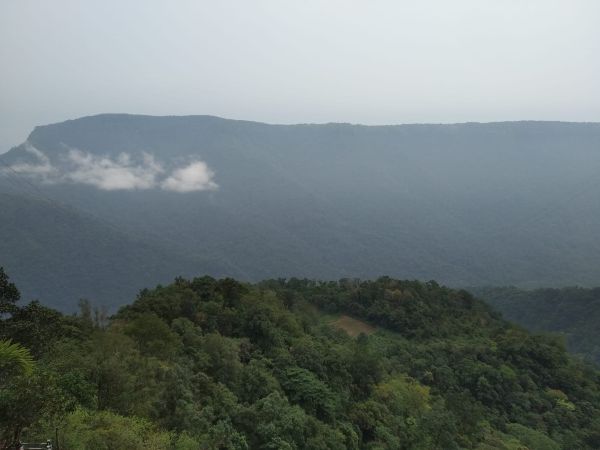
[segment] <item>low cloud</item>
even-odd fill
[[[23,149],[32,156],[29,159],[34,161],[26,162],[19,162],[8,166],[8,169],[2,168],[3,172],[9,171],[13,173],[37,177],[45,181],[58,173],[55,167],[51,163],[48,157],[29,143],[25,143]]]
[[[182,193],[217,189],[218,185],[214,181],[214,173],[205,162],[196,160],[183,167],[168,170],[151,155],[146,152],[135,158],[127,153],[122,153],[115,158],[107,156],[99,156],[76,149],[70,149],[61,157],[59,166],[54,165],[45,154],[28,143],[23,146],[25,151],[31,155],[26,161],[14,163],[7,170],[26,176],[35,178],[47,183],[74,183],[90,185],[102,190],[136,190],[159,189]]]
[[[77,150],[68,150],[67,159],[73,166],[73,170],[64,175],[66,179],[73,182],[91,185],[103,190],[118,190],[149,189],[157,186],[157,178],[164,170],[160,164],[156,163],[154,156],[144,153],[141,162],[133,162],[129,154],[122,153],[114,160],[107,157],[99,157]]]
[[[217,184],[213,180],[214,174],[203,161],[196,161],[183,168],[175,169],[161,184],[162,189],[178,192],[186,192],[208,190],[213,190],[217,188]]]

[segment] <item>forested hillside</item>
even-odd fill
[[[505,318],[520,324],[533,331],[544,331],[564,334],[569,350],[593,361],[600,364],[600,288],[589,289],[576,287],[557,289],[547,289],[526,290],[510,287],[503,288],[476,288],[471,290],[504,314]]]
[[[409,279],[435,279],[450,286],[512,285],[528,287],[594,286],[600,278],[600,244],[596,236],[600,225],[600,123],[523,122],[366,126],[346,124],[274,125],[206,116],[158,117],[117,114],[103,114],[35,128],[22,144],[0,156],[0,194],[9,192],[19,197],[42,196],[47,201],[68,205],[74,213],[100,222],[72,235],[76,242],[89,230],[91,240],[111,240],[107,228],[134,239],[121,239],[121,254],[140,255],[158,247],[174,265],[167,265],[157,278],[204,273],[217,277],[228,276],[247,281],[290,276],[332,279],[347,277],[376,278],[382,274]],[[47,304],[72,311],[81,296],[117,308],[150,282],[144,273],[156,274],[153,256],[120,263],[119,271],[129,282],[124,284],[101,259],[63,252],[45,233],[53,233],[57,221],[46,221],[46,208],[21,212],[18,203],[2,211],[4,236],[14,236],[29,228],[28,241],[36,243],[37,253],[17,244],[1,249],[0,259],[30,298],[44,291]],[[66,277],[63,267],[87,265],[86,277]],[[36,254],[54,255],[55,263],[40,267]],[[108,246],[97,251],[116,261],[120,254]],[[53,290],[47,290],[46,279],[56,280]],[[32,218],[43,227],[30,228]],[[107,289],[89,289],[93,283]]]
[[[133,234],[120,231],[110,224],[68,206],[49,201],[39,195],[4,194],[0,191],[0,210],[2,214],[0,221],[0,260],[17,273],[16,282],[31,287],[26,291],[30,298],[43,299],[46,304],[53,304],[65,311],[71,312],[77,310],[77,300],[83,298],[95,298],[98,292],[106,306],[124,303],[128,295],[121,292],[118,285],[125,285],[131,282],[148,284],[172,279],[175,275],[192,273],[191,267],[205,268],[202,258],[186,258],[162,246]],[[225,269],[213,263],[210,268],[218,273],[226,273]],[[62,296],[63,301],[56,300],[57,292]]]
[[[600,447],[600,372],[568,356],[559,340],[534,335],[501,319],[486,305],[465,291],[453,290],[436,284],[380,278],[376,281],[341,280],[336,283],[284,278],[255,284],[208,277],[177,279],[171,284],[141,291],[135,300],[110,318],[82,301],[80,314],[68,316],[36,303],[18,302],[18,292],[4,275],[0,279],[1,337],[0,442],[17,437],[32,440],[54,436],[56,426],[61,448],[68,449],[324,449],[596,449]],[[365,333],[351,338],[342,328],[362,322]],[[341,313],[354,319],[338,320]]]

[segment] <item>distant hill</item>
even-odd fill
[[[122,234],[166,251],[177,263],[169,263],[169,272],[229,275],[245,280],[292,276],[327,278],[355,277],[370,278],[383,274],[405,278],[434,279],[453,286],[512,285],[526,287],[577,285],[592,286],[600,281],[600,177],[600,123],[516,122],[481,124],[372,126],[342,124],[273,125],[205,116],[165,117],[105,114],[35,128],[25,143],[0,156],[0,187],[19,195],[31,195],[30,183],[43,191],[44,198],[68,205],[79,213],[98,219]],[[80,264],[78,253],[63,258],[59,247],[41,235],[35,235],[42,253],[53,253],[56,276],[56,291],[49,292],[39,282],[41,269],[32,257],[19,252],[15,239],[0,259],[26,293],[44,292],[49,302],[75,301],[80,292],[87,294],[87,282],[62,279],[61,265]],[[130,279],[130,286],[143,286],[150,280],[123,260],[119,271]],[[29,224],[14,208],[3,226],[8,237]],[[100,285],[112,290],[117,281],[101,270],[88,273]],[[136,243],[129,241],[122,252],[135,254]],[[107,302],[109,297],[97,290],[92,300]],[[59,286],[70,285],[68,292]]]
[[[600,364],[600,335],[599,331],[600,317],[600,288],[587,289],[574,287],[558,289],[547,289],[525,290],[512,287],[502,288],[480,288],[471,290],[503,313],[506,318],[519,324],[533,331],[544,331],[564,334],[569,350],[599,364]]]

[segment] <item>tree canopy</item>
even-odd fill
[[[92,320],[89,303],[82,302],[82,314],[67,316],[34,303],[17,307],[2,319],[0,338],[28,348],[36,360],[31,372],[12,375],[1,388],[0,442],[22,437],[46,440],[58,428],[59,440],[69,448],[86,450],[107,448],[202,449],[590,449],[600,448],[600,374],[595,368],[568,355],[560,339],[530,333],[510,323],[468,292],[450,289],[433,282],[401,281],[385,277],[374,281],[344,280],[330,282],[295,279],[272,280],[254,284],[205,277],[190,279],[177,278],[171,285],[142,290],[134,301],[106,320]],[[371,332],[354,338],[334,324],[341,313],[368,324]]]

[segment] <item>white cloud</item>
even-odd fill
[[[157,186],[157,176],[165,170],[154,160],[153,156],[144,153],[142,161],[136,164],[132,160],[130,155],[123,153],[114,160],[107,157],[99,157],[77,150],[68,150],[67,159],[74,167],[69,173],[65,174],[65,179],[78,183],[91,185],[103,190],[116,190],[149,189]]]
[[[102,190],[143,190],[157,188],[169,191],[183,193],[196,191],[215,190],[218,186],[213,179],[215,174],[205,162],[196,160],[183,167],[176,168],[168,173],[162,164],[156,161],[154,157],[146,152],[135,158],[127,153],[122,153],[114,158],[107,156],[99,156],[76,149],[70,149],[62,156],[58,165],[54,165],[45,154],[28,143],[22,148],[34,157],[15,163],[3,171],[17,172],[22,175],[35,178],[47,183],[76,183],[90,185]]]
[[[187,192],[209,190],[213,190],[217,188],[217,184],[213,181],[214,173],[203,161],[195,161],[185,167],[174,170],[169,177],[162,181],[161,187],[166,190],[178,192]]]
[[[29,176],[34,176],[40,178],[44,181],[48,181],[52,175],[56,174],[57,170],[51,163],[47,156],[32,145],[28,143],[24,143],[24,150],[34,156],[36,162],[20,162],[10,165],[8,169],[4,169],[3,171],[9,170],[14,173]]]

